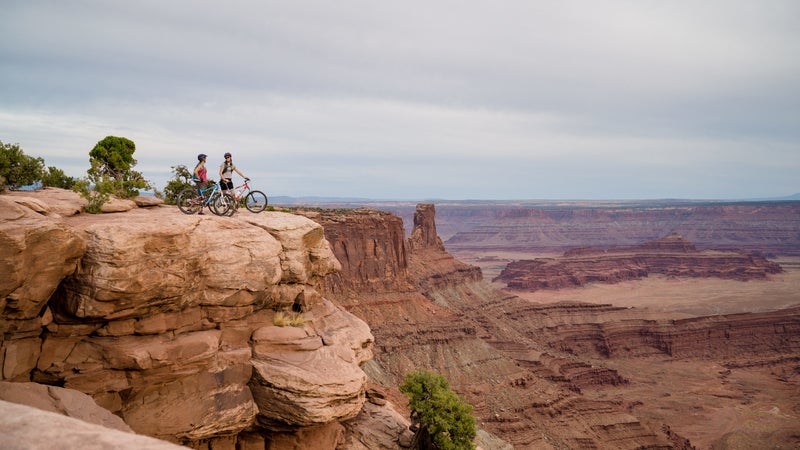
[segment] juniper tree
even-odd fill
[[[429,371],[416,371],[407,374],[404,384],[398,388],[408,397],[411,410],[412,429],[416,430],[412,447],[416,449],[428,449],[451,450],[474,449],[473,439],[476,435],[476,421],[472,414],[472,407],[451,390],[447,381],[443,376]]]

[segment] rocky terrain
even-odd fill
[[[233,218],[185,216],[174,207],[118,202],[112,213],[95,216],[81,214],[81,202],[66,192],[48,190],[35,194],[0,195],[0,251],[3,277],[0,281],[3,340],[0,349],[0,387],[1,429],[28,426],[13,433],[14,439],[34,444],[35,426],[55,410],[72,417],[79,416],[72,404],[97,403],[97,415],[78,419],[117,426],[105,448],[123,448],[132,432],[199,449],[347,449],[404,448],[410,441],[406,405],[396,388],[409,370],[425,368],[444,374],[455,390],[473,405],[480,429],[477,441],[481,448],[610,449],[659,448],[740,448],[754,442],[770,448],[795,448],[800,442],[800,309],[682,318],[655,317],[639,309],[583,303],[538,303],[498,290],[482,279],[482,271],[448,254],[437,230],[436,209],[430,203],[416,206],[409,239],[399,216],[375,210],[239,213]],[[277,313],[300,315],[300,326],[277,326]],[[98,431],[64,424],[64,438]],[[41,409],[41,414],[19,409],[19,402]],[[141,441],[126,448],[163,448]],[[23,423],[8,421],[21,413],[30,418]],[[46,390],[39,401],[28,392]]]
[[[129,202],[114,209],[128,211],[97,215],[75,214],[83,205],[75,193],[47,190],[36,193],[15,193],[0,196],[0,251],[3,277],[0,281],[0,327],[3,337],[0,354],[3,380],[57,386],[89,395],[100,406],[119,417],[136,433],[198,448],[332,448],[346,439],[343,422],[360,414],[366,400],[367,378],[360,366],[372,357],[373,337],[367,324],[321,296],[320,289],[324,277],[340,269],[319,225],[303,217],[284,213],[252,214],[235,219],[182,215],[175,207],[148,209]],[[277,314],[303,314],[299,326],[278,326]],[[14,396],[13,388],[6,386],[4,400]]]
[[[614,283],[646,277],[652,274],[659,274],[671,277],[714,277],[744,281],[755,279],[764,279],[771,274],[782,272],[780,265],[757,255],[742,252],[710,250],[698,251],[694,245],[675,233],[663,238],[651,241],[632,247],[615,247],[607,250],[591,248],[580,248],[567,251],[560,258],[539,258],[532,260],[522,260],[510,262],[493,281],[503,281],[509,289],[517,290],[557,289],[581,286],[594,282]]]

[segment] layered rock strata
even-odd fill
[[[594,282],[613,283],[642,278],[652,274],[658,274],[670,277],[711,277],[740,280],[765,279],[768,275],[782,272],[780,265],[757,255],[741,252],[708,250],[698,251],[694,245],[677,234],[671,234],[663,238],[647,242],[637,246],[611,249],[580,248],[568,250],[561,258],[540,258],[532,260],[520,260],[509,263],[493,281],[504,281],[510,289],[526,290],[553,289],[582,286]]]
[[[360,264],[344,267],[331,298],[371,324],[376,340],[375,358],[364,367],[371,379],[385,386],[397,386],[408,371],[423,368],[444,374],[454,388],[472,404],[480,427],[518,448],[693,448],[680,425],[635,416],[635,411],[649,399],[603,400],[603,392],[625,392],[634,374],[622,372],[608,364],[616,358],[706,361],[697,364],[712,366],[723,364],[732,368],[750,364],[762,364],[788,374],[796,363],[791,357],[799,352],[796,312],[789,311],[681,320],[656,320],[634,309],[583,304],[540,305],[497,291],[481,281],[477,273],[451,257],[434,238],[433,205],[417,206],[413,231],[405,246],[406,259],[398,259],[400,266],[389,270],[402,284],[402,293],[387,286],[359,296],[363,278],[380,264],[368,253],[346,256]],[[362,210],[357,213],[325,213],[317,215],[335,249],[354,248],[348,236],[360,236],[362,225],[370,230],[385,229],[387,214]],[[372,234],[378,248],[400,248],[397,230],[382,235]],[[657,249],[680,247],[689,252],[692,244],[669,240],[651,244]],[[697,399],[673,391],[675,400],[690,404]],[[409,283],[420,292],[416,296],[406,290]]]
[[[359,367],[371,358],[373,338],[368,325],[320,295],[322,279],[340,268],[319,225],[303,217],[282,213],[243,214],[238,218],[185,216],[175,208],[135,209],[116,214],[60,216],[66,212],[82,210],[80,202],[48,190],[27,195],[0,196],[0,245],[4,275],[0,281],[1,379],[55,385],[88,394],[101,406],[123,418],[135,432],[194,446],[201,442],[240,443],[257,441],[281,448],[333,448],[345,438],[341,422],[357,416],[365,401],[366,374]],[[278,313],[300,315],[297,327],[276,326]],[[304,443],[297,447],[298,435],[302,435]]]

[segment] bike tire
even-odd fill
[[[185,189],[179,193],[177,200],[177,204],[181,212],[188,214],[194,214],[199,212],[203,208],[202,198],[195,189]]]
[[[264,193],[260,191],[255,190],[248,193],[244,200],[245,206],[250,212],[255,213],[259,213],[265,210],[268,204],[268,198]]]
[[[211,212],[216,215],[222,215],[217,208],[218,204],[220,201],[221,192],[217,190],[212,190],[209,198],[206,203],[206,204]],[[225,205],[220,205],[223,206]]]
[[[223,193],[215,196],[209,204],[210,208],[214,214],[221,216],[230,215],[235,209],[235,200],[233,196],[227,193]]]

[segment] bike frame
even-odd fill
[[[215,183],[214,185],[205,189],[199,189],[198,187],[199,197],[203,198],[202,204],[205,206],[209,206],[210,203],[216,193],[221,191],[219,183]],[[211,192],[208,196],[204,195],[211,190]]]
[[[251,190],[249,184],[249,180],[246,180],[242,185],[236,186],[232,189],[234,198],[237,202],[241,199],[246,196],[246,194]]]

